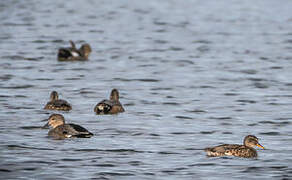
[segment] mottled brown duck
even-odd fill
[[[260,144],[259,145],[258,139],[256,136],[252,135],[249,135],[244,138],[243,145],[235,144],[225,144],[213,147],[206,148],[205,151],[207,152],[207,156],[213,157],[224,156],[234,156],[248,158],[253,158],[257,157],[257,153],[256,149],[253,148],[257,146],[263,149],[265,148]]]
[[[66,101],[62,99],[59,99],[58,93],[56,91],[52,91],[50,95],[50,101],[45,105],[44,109],[51,110],[68,111],[70,111],[72,108],[72,106]]]

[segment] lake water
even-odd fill
[[[1,179],[149,179],[245,179],[292,179],[292,4],[290,0],[276,0],[242,1],[236,0],[208,1],[190,0],[180,1],[172,0],[164,1],[104,0],[68,1],[6,0],[0,2],[0,173]],[[61,99],[65,99],[74,106],[71,112],[63,113],[67,122],[79,124],[95,134],[91,139],[54,140],[47,137],[48,130],[40,128],[54,111],[42,110],[53,90],[59,91]],[[244,137],[249,134],[256,135],[266,150],[258,150],[259,157],[255,159],[247,159],[230,157],[208,158],[202,148],[223,143],[241,143]],[[58,48],[69,46],[69,40],[75,41],[78,47],[83,43],[88,42],[93,50],[88,62],[58,62],[56,58]],[[108,116],[96,116],[93,111],[94,106],[101,100],[108,97],[112,88],[119,88],[122,103],[126,112],[118,115]]]

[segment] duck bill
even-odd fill
[[[261,147],[259,148],[265,149],[262,145],[258,143],[256,146]]]
[[[45,124],[42,128],[45,129],[49,128],[49,122]]]
[[[48,119],[42,119],[44,120],[40,120],[43,122],[50,120]]]

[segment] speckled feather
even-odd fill
[[[56,110],[69,111],[73,108],[71,106],[67,101],[60,99],[57,100],[49,101],[46,105],[44,109],[52,110]]]
[[[230,144],[225,144],[217,146],[204,149],[206,150],[208,156],[214,157],[219,156],[233,156],[244,157],[248,158],[257,157],[257,153],[255,149],[248,147],[244,145]]]

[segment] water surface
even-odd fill
[[[181,1],[170,0],[166,1],[107,1],[36,1],[32,0],[24,1],[9,0],[0,2],[0,137],[0,176],[5,179],[195,179],[221,179],[225,178],[262,179],[292,179],[292,137],[291,133],[292,83],[292,24],[291,1],[286,0],[278,1],[269,0],[251,1],[201,1],[197,0]],[[63,114],[68,122],[82,125],[96,135],[89,139],[72,139],[61,141],[52,140],[47,137],[47,130],[41,129],[45,119],[54,111],[43,110],[52,90],[58,91],[61,98],[69,101],[74,108],[71,112]],[[258,150],[258,159],[226,158],[207,158],[202,148],[223,143],[241,143],[246,134],[255,134],[267,150]],[[57,62],[56,55],[58,48],[69,46],[68,40],[74,40],[78,46],[85,42],[91,44],[93,51],[88,62]],[[122,103],[127,111],[123,114],[112,116],[95,116],[93,109],[97,102],[108,97],[112,88],[119,89]]]

